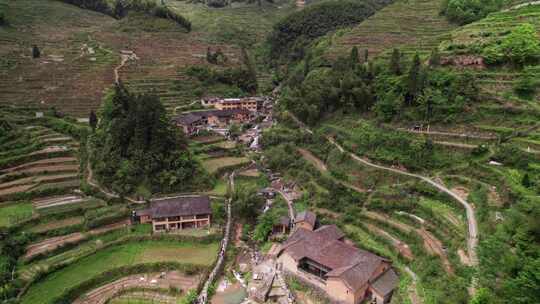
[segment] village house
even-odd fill
[[[211,216],[212,212],[209,196],[190,196],[188,197],[180,197],[158,200],[152,202],[150,207],[146,209],[133,211],[133,221],[137,223],[152,223],[153,231],[160,232],[207,227],[211,226]]]
[[[300,228],[308,229],[309,230],[313,230],[317,227],[318,223],[316,215],[313,212],[309,211],[303,211],[298,214],[295,218],[294,223],[295,227]]]
[[[219,110],[238,109],[243,109],[248,110],[252,112],[255,112],[261,109],[264,101],[262,98],[256,97],[249,97],[245,98],[238,98],[222,99],[220,102],[214,103],[214,107]]]
[[[272,231],[272,235],[275,236],[279,236],[288,234],[290,232],[291,224],[289,217],[285,216],[281,216],[278,220],[273,226]]]
[[[229,110],[213,110],[199,111],[184,113],[173,118],[172,123],[183,130],[185,134],[190,136],[196,133],[200,130],[209,126],[222,127],[226,127],[232,124],[242,124],[250,121],[251,117],[251,113],[249,110],[241,109],[231,109]]]
[[[298,222],[293,233],[286,242],[282,244],[278,250],[277,257],[278,266],[286,273],[294,276],[312,286],[325,292],[332,302],[350,304],[368,303],[385,304],[390,302],[393,292],[398,283],[398,277],[391,265],[391,261],[364,250],[358,248],[346,241],[344,233],[335,225],[327,225],[314,229],[304,228],[312,226],[313,221],[310,214],[306,212],[302,221]]]
[[[175,125],[183,130],[184,134],[188,135],[192,135],[196,133],[200,128],[200,127],[204,126],[204,122],[203,117],[191,113],[187,113],[173,118],[172,120]]]

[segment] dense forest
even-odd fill
[[[132,94],[122,85],[117,85],[112,93],[106,97],[101,111],[99,124],[90,139],[92,168],[101,183],[122,194],[136,193],[142,195],[147,193],[187,191],[195,184],[204,184],[206,175],[193,158],[188,149],[186,140],[179,130],[171,124],[164,107],[157,96]]]

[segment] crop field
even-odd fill
[[[14,1],[0,0],[0,5],[6,8],[9,26],[0,28],[0,101],[15,104],[28,104],[45,107],[54,107],[59,111],[86,119],[90,111],[98,108],[106,90],[114,84],[114,69],[118,67],[120,78],[135,92],[146,92],[153,90],[172,113],[176,107],[187,105],[200,97],[200,93],[192,89],[199,84],[185,75],[184,68],[193,65],[206,65],[206,52],[208,48],[222,50],[228,58],[227,66],[237,65],[239,60],[239,45],[251,46],[261,41],[271,27],[273,21],[288,13],[291,7],[285,2],[268,3],[264,1],[262,6],[233,3],[231,7],[220,9],[208,8],[201,4],[176,1],[167,4],[188,18],[193,24],[191,33],[186,33],[171,21],[153,18],[135,13],[121,20],[117,20],[105,15],[53,0],[36,0]],[[137,59],[129,60],[121,66],[121,50],[133,51]],[[37,45],[41,52],[40,58],[33,59],[31,55],[31,45]],[[208,93],[222,94],[228,88],[210,87]]]
[[[5,227],[10,226],[18,222],[31,218],[33,214],[33,208],[31,202],[18,202],[18,203],[6,205],[7,206],[0,207],[0,227]]]
[[[42,280],[32,286],[22,298],[20,303],[37,304],[45,304],[50,302],[64,291],[105,271],[124,266],[161,261],[169,261],[194,264],[208,266],[213,262],[217,252],[218,244],[201,245],[201,244],[158,241],[148,241],[146,242],[130,243],[105,249],[82,259],[73,264],[66,267],[47,276]]]
[[[441,42],[439,49],[445,54],[450,56],[463,55],[470,55],[475,56],[479,55],[478,51],[485,44],[501,39],[512,31],[517,26],[524,23],[530,23],[540,30],[540,5],[537,4],[507,11],[503,11],[491,14],[487,17],[479,21],[469,24],[451,32],[446,39]],[[511,92],[512,87],[519,78],[520,70],[512,67],[493,67],[495,68],[470,69],[478,78],[483,89],[493,94],[503,96],[502,93]],[[531,70],[540,77],[540,69],[536,68]],[[534,103],[530,105],[534,108]],[[528,101],[519,101],[525,103]]]
[[[215,173],[219,171],[220,169],[249,163],[249,159],[245,157],[220,157],[218,158],[212,158],[208,159],[203,162],[203,165],[206,170],[211,173]]]
[[[444,16],[439,15],[442,0],[396,0],[395,2],[385,7],[369,18],[352,29],[345,29],[325,38],[321,44],[329,44],[326,53],[331,57],[348,54],[351,48],[356,46],[361,50],[368,48],[370,58],[389,51],[394,48],[399,48],[405,52],[418,49],[427,53],[437,45],[442,36],[457,26],[449,23]]]

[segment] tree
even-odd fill
[[[364,62],[368,62],[369,52],[367,48],[364,50]]]
[[[256,241],[261,242],[261,243],[266,241],[268,237],[272,230],[273,226],[277,221],[277,217],[272,214],[271,212],[267,212],[259,217],[258,222],[255,228],[253,238]]]
[[[0,12],[0,26],[6,25],[7,23],[7,22],[4,12]]]
[[[420,58],[418,53],[416,53],[413,60],[408,76],[407,81],[407,88],[408,90],[405,96],[405,103],[408,105],[412,105],[416,99],[422,88],[421,79],[420,80],[421,65]]]
[[[477,292],[475,296],[471,299],[470,304],[490,304],[491,302],[491,296],[488,289],[484,288],[480,288]]]
[[[440,60],[441,60],[439,52],[437,47],[435,47],[432,51],[430,55],[429,61],[429,65],[435,67],[440,66]]]
[[[41,54],[40,50],[37,45],[33,45],[32,50],[32,57],[35,58],[39,58]]]
[[[500,48],[505,57],[512,63],[516,65],[521,66],[529,62],[536,60],[540,54],[540,41],[538,38],[538,34],[534,26],[529,23],[525,23],[518,26],[507,36],[501,42]]]
[[[113,13],[115,18],[120,19],[121,19],[126,16],[127,11],[124,2],[121,0],[119,0],[115,2],[114,11]]]
[[[185,191],[196,186],[206,186],[208,180],[204,172],[193,159],[191,154],[187,148],[187,142],[180,130],[171,124],[165,109],[157,96],[144,94],[132,94],[120,83],[115,86],[114,91],[106,95],[101,114],[100,121],[94,133],[90,137],[90,160],[97,178],[104,185],[110,185],[112,189],[122,195],[134,193],[138,189],[146,189],[152,193],[161,192]]]
[[[516,83],[514,87],[514,91],[520,96],[525,98],[529,98],[533,97],[536,93],[540,84],[540,82],[537,78],[533,70],[533,67],[526,67],[521,74]]]
[[[401,55],[399,50],[398,49],[394,49],[391,58],[390,65],[389,67],[391,72],[395,75],[401,75],[401,62],[400,64],[401,59]]]
[[[97,126],[98,120],[96,115],[94,111],[92,110],[89,115],[89,124],[94,132]]]
[[[359,62],[359,54],[358,49],[355,45],[351,50],[350,57],[350,61],[352,66],[356,66]]]
[[[530,179],[530,177],[528,173],[525,173],[523,176],[521,183],[524,187],[528,188],[532,186]]]
[[[264,203],[264,199],[260,196],[257,195],[257,189],[253,187],[241,185],[234,191],[233,196],[234,206],[236,210],[235,213],[239,215],[241,218],[251,222],[255,221],[260,213],[263,207]]]

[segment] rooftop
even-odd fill
[[[188,197],[179,197],[160,200],[152,202],[150,209],[151,211],[152,217],[156,218],[163,217],[179,216],[194,215],[198,215],[211,214],[212,210],[210,204],[210,200],[208,196],[190,196]]]
[[[326,275],[329,277],[340,277],[350,288],[355,289],[359,288],[365,284],[371,279],[372,275],[382,262],[387,260],[372,253],[358,248],[341,241],[344,235],[342,231],[335,225],[327,225],[313,231],[302,228],[298,228],[281,247],[280,254],[284,252],[288,253],[291,257],[297,261],[307,258],[324,266],[330,270]]]

